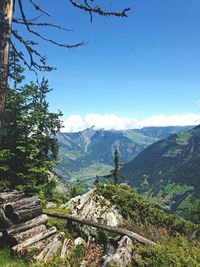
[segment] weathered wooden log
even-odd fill
[[[48,252],[44,258],[44,262],[47,262],[51,260],[57,253],[59,249],[62,245],[61,241],[54,241],[51,245]]]
[[[45,214],[41,214],[43,215],[38,216],[35,218],[24,223],[22,223],[18,225],[13,226],[3,231],[4,235],[14,235],[18,233],[23,232],[29,229],[33,228],[42,224],[46,224],[48,220],[48,216]]]
[[[4,211],[0,206],[0,229],[4,229],[12,226],[14,224],[11,222],[12,221],[8,219],[5,215]]]
[[[129,237],[133,240],[135,240],[140,243],[146,245],[155,245],[157,244],[152,241],[143,237],[144,236],[138,235],[138,234],[128,230],[120,228],[114,227],[107,225],[106,225],[92,221],[86,220],[82,218],[80,218],[76,216],[59,214],[58,213],[44,212],[46,214],[51,217],[63,219],[73,221],[77,223],[83,224],[100,229],[124,236],[128,236]]]
[[[27,230],[23,232],[21,232],[12,236],[10,236],[8,237],[9,241],[9,244],[12,246],[14,246],[20,243],[21,242],[25,241],[27,239],[31,238],[40,233],[45,231],[46,230],[46,226],[42,224],[42,225],[37,226],[31,229]]]
[[[70,239],[68,239],[66,238],[63,243],[62,249],[61,252],[60,258],[63,259],[68,257],[72,251],[74,245],[74,241],[73,241]]]
[[[55,242],[56,241],[52,241],[52,242],[48,243],[44,248],[38,255],[34,256],[34,258],[37,262],[41,262],[43,260],[51,246],[53,242]]]
[[[0,193],[0,204],[4,204],[9,202],[13,202],[20,199],[24,197],[24,193],[23,193],[19,191],[15,191],[11,192],[6,192]]]
[[[26,251],[27,247],[31,246],[33,244],[50,236],[56,233],[57,231],[56,227],[52,227],[52,228],[46,230],[41,233],[38,234],[32,237],[13,247],[12,246],[12,251],[16,253],[20,253],[21,252]]]
[[[49,244],[55,241],[57,241],[63,239],[63,238],[65,234],[64,232],[59,232],[61,233],[55,234],[49,237],[35,243],[27,248],[28,253],[29,252],[34,249],[42,251],[40,250],[42,250]]]
[[[5,213],[8,218],[11,218],[14,212],[16,212],[20,210],[28,209],[32,209],[36,207],[40,206],[40,201],[38,197],[36,196],[32,196],[34,197],[24,198],[23,198],[14,202],[11,202],[4,205],[4,207]]]
[[[36,207],[35,207],[31,209],[26,209],[15,212],[13,214],[11,218],[11,221],[14,223],[12,224],[16,224],[20,223],[25,222],[34,218],[41,214],[42,214],[42,210],[40,206]]]
[[[66,257],[67,249],[67,244],[68,240],[66,237],[63,243],[61,253],[60,258],[63,259]]]

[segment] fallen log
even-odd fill
[[[24,223],[22,223],[18,225],[16,225],[4,230],[3,233],[5,235],[14,235],[18,233],[23,232],[29,229],[33,228],[42,224],[46,224],[48,220],[48,216],[45,214],[43,214],[35,218]]]
[[[44,258],[44,262],[47,262],[53,258],[57,253],[59,249],[62,245],[61,241],[54,241],[51,245],[48,252]]]
[[[65,238],[65,240],[64,240],[61,252],[60,258],[63,259],[66,257],[67,249],[67,243],[69,239]]]
[[[55,242],[56,241],[52,241],[52,242],[48,243],[44,248],[38,255],[34,256],[34,258],[37,262],[41,262],[44,258],[51,246],[53,242]]]
[[[35,243],[27,248],[27,250],[28,252],[34,249],[35,251],[35,249],[38,250],[42,250],[47,246],[49,245],[47,244],[54,242],[52,241],[57,241],[63,239],[63,238],[65,234],[64,232],[60,232],[62,233],[55,234],[42,240]]]
[[[46,230],[46,226],[42,224],[42,225],[37,226],[33,228],[17,234],[12,236],[8,236],[10,237],[8,238],[10,242],[9,242],[11,246],[14,246],[26,240],[27,239],[31,238],[40,233],[45,231]]]
[[[51,217],[68,220],[72,222],[72,221],[78,223],[86,225],[100,229],[124,236],[128,236],[129,237],[133,240],[135,240],[140,243],[146,245],[155,245],[157,244],[148,239],[144,238],[144,237],[133,232],[125,229],[114,227],[107,225],[106,225],[92,221],[87,220],[76,216],[59,214],[58,213],[44,212],[47,215]]]
[[[20,199],[24,197],[24,193],[23,193],[19,191],[15,191],[11,192],[6,192],[0,193],[0,204],[4,204],[9,202],[13,202]]]
[[[23,198],[14,202],[11,202],[4,205],[4,207],[5,213],[8,218],[11,218],[14,212],[18,212],[16,211],[27,209],[27,210],[32,209],[36,207],[40,206],[40,201],[38,197],[36,196],[32,196],[34,197],[24,198]]]
[[[40,206],[36,207],[35,207],[31,209],[24,209],[13,213],[12,218],[11,216],[11,221],[15,224],[16,224],[20,223],[25,222],[32,219],[41,214],[42,214],[42,210]]]
[[[68,240],[65,240],[65,245],[63,242],[63,245],[60,258],[62,259],[63,258],[68,258],[71,254],[75,246],[74,245],[74,241],[70,239],[66,239]]]
[[[41,233],[38,234],[32,237],[13,247],[12,246],[12,251],[16,253],[17,253],[21,252],[26,251],[27,247],[28,247],[39,241],[44,239],[56,233],[57,231],[56,227],[52,227],[52,228],[46,230]]]

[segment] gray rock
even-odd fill
[[[125,236],[119,241],[118,246],[116,251],[113,255],[109,255],[103,258],[105,259],[105,260],[101,267],[107,267],[111,265],[113,266],[120,267],[129,267],[132,261],[133,249],[133,243],[131,239],[129,237]]]
[[[70,200],[65,207],[65,208],[69,208],[72,212],[73,215],[81,217],[88,220],[92,220],[101,223],[116,227],[119,223],[121,223],[123,219],[121,215],[117,210],[115,206],[111,204],[111,202],[107,200],[102,196],[97,195],[95,189],[94,189],[90,191],[84,194],[85,195],[78,196]]]
[[[75,247],[76,246],[81,245],[86,246],[86,243],[83,238],[79,237],[75,239],[74,242]]]

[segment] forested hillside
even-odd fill
[[[132,161],[120,170],[126,177],[127,181],[137,189],[142,194],[168,206],[174,211],[178,210],[180,214],[184,214],[190,216],[188,213],[197,202],[196,202],[200,197],[200,139],[200,125],[184,133],[175,134],[164,140],[158,142],[148,147]]]

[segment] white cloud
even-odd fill
[[[121,117],[114,114],[100,114],[90,113],[84,116],[76,114],[71,115],[64,120],[64,128],[61,130],[64,132],[74,132],[81,131],[85,129],[93,126],[97,129],[101,129],[103,128],[107,130],[121,130],[132,129],[150,126],[174,126],[195,125],[200,124],[200,114],[195,114],[169,115],[161,115],[163,114],[153,116],[146,118],[140,120],[133,117]]]

